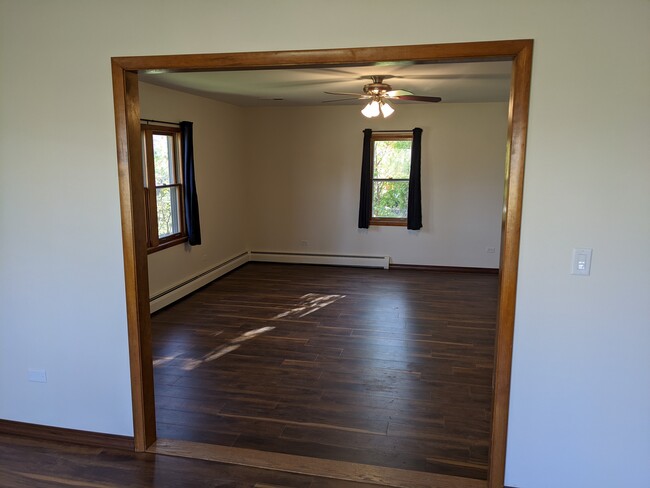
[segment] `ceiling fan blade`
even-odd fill
[[[412,95],[403,95],[401,96],[392,97],[392,99],[397,100],[417,101],[424,102],[440,102],[442,99],[439,97],[424,96]]]
[[[325,94],[335,95],[350,96],[356,97],[360,99],[363,99],[370,98],[370,96],[362,93],[358,93],[338,92],[327,92],[326,90]]]
[[[411,95],[415,95],[411,92],[406,90],[394,90],[386,92],[385,96],[389,98],[393,98],[401,96]]]
[[[329,103],[346,101],[353,100],[359,100],[358,96],[354,98],[344,98],[340,99],[326,100],[322,101],[322,103]]]

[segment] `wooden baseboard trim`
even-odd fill
[[[134,441],[133,437],[77,430],[57,427],[40,425],[0,419],[0,433],[40,439],[85,445],[132,451],[134,450]]]
[[[416,265],[406,264],[390,263],[390,269],[401,269],[422,270],[444,272],[469,273],[480,273],[499,274],[499,268],[490,268],[468,267],[442,266],[430,265]]]
[[[275,470],[348,481],[369,483],[385,486],[401,488],[487,488],[487,481],[423,472],[418,472],[400,469],[313,458],[301,456],[214,445],[180,440],[159,439],[146,451],[152,453],[212,461]]]

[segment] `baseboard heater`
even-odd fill
[[[201,273],[182,282],[178,283],[164,291],[150,297],[150,312],[152,313],[178,300],[215,280],[220,277],[241,266],[249,261],[249,251],[227,260]]]
[[[247,251],[223,262],[193,277],[187,279],[155,295],[150,298],[150,313],[155,312],[169,305],[250,261],[257,262],[264,262],[331,265],[379,268],[389,269],[389,256],[369,256],[302,253]]]
[[[335,254],[302,253],[286,252],[273,252],[251,251],[250,256],[250,261],[264,262],[331,265],[381,268],[388,269],[390,258],[386,256],[341,255]]]

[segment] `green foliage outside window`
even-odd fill
[[[176,188],[162,185],[169,185],[173,183],[172,179],[174,172],[173,168],[174,160],[174,147],[173,136],[169,135],[153,134],[153,141],[154,163],[155,186],[163,186],[162,188],[156,188],[156,196],[158,227],[158,237],[162,238],[179,232],[177,213],[178,204]]]
[[[411,149],[412,141],[408,139],[400,139],[396,140],[374,140],[373,190],[372,209],[372,217],[391,218],[407,218],[408,193],[411,157]]]
[[[158,220],[158,232],[159,238],[174,234],[172,212],[172,206],[170,188],[168,187],[156,189],[157,218]]]

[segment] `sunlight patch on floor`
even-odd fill
[[[313,293],[309,293],[302,296],[297,306],[285,312],[278,314],[272,318],[272,320],[283,319],[295,316],[300,317],[304,317],[323,308],[332,304],[338,300],[345,297],[345,295],[325,295]]]
[[[243,342],[253,339],[261,334],[275,329],[275,327],[267,326],[245,332],[237,337],[228,341],[228,343],[215,348],[201,358],[199,359],[185,359],[182,366],[181,366],[183,370],[188,371],[195,369],[204,363],[212,361],[238,349]],[[158,365],[154,361],[154,366]]]
[[[181,358],[183,363],[181,368],[186,371],[190,371],[198,367],[207,362],[213,361],[240,348],[243,343],[267,332],[274,330],[275,326],[265,326],[245,332],[224,344],[216,347],[206,354],[201,358]],[[334,303],[338,300],[345,297],[345,295],[330,295],[309,293],[302,296],[296,306],[274,316],[269,320],[274,320],[285,319],[293,317],[301,318],[324,308]],[[174,354],[176,355],[163,357],[154,360],[154,367],[165,365],[178,357],[180,353]],[[223,331],[216,331],[208,334],[211,336],[219,336]]]

